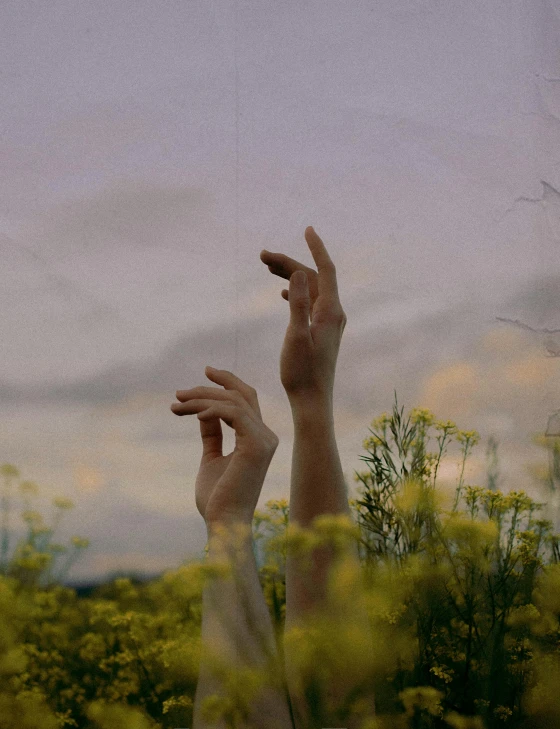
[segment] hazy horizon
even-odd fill
[[[307,224],[316,227],[337,266],[341,301],[348,317],[335,383],[335,424],[343,469],[351,492],[371,419],[392,407],[395,389],[405,410],[422,406],[483,436],[470,461],[467,480],[484,483],[486,441],[491,434],[498,438],[503,488],[524,488],[538,494],[531,466],[546,464],[546,454],[531,441],[560,406],[559,371],[560,335],[536,331],[560,328],[560,13],[550,0],[505,2],[413,0],[358,1],[351,6],[329,0],[284,4],[236,0],[165,4],[116,0],[77,5],[66,0],[20,4],[10,1],[2,9],[0,55],[2,64],[0,241],[2,463],[11,463],[42,488],[47,520],[53,495],[70,497],[77,506],[65,516],[57,542],[77,533],[92,543],[68,577],[73,581],[98,578],[116,569],[159,572],[204,549],[206,531],[193,499],[200,450],[198,421],[170,413],[176,390],[205,384],[204,365],[230,369],[257,389],[265,423],[281,438],[258,504],[289,495],[292,434],[289,406],[279,379],[278,362],[289,313],[280,282],[259,260],[260,250],[280,251],[313,265],[303,234]],[[459,452],[453,450],[441,465],[441,479],[454,482]]]

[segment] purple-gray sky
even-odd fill
[[[259,502],[288,496],[292,435],[289,407],[279,380],[278,361],[289,310],[280,293],[284,285],[258,259],[262,247],[312,263],[302,232],[313,224],[337,264],[341,300],[349,318],[339,357],[335,418],[342,463],[352,493],[370,420],[391,407],[394,388],[406,410],[419,405],[482,435],[467,477],[484,484],[486,439],[493,433],[500,442],[502,488],[536,488],[527,464],[546,464],[546,454],[530,441],[560,404],[559,359],[544,355],[560,343],[495,319],[519,319],[533,328],[560,328],[560,12],[553,0],[380,0],[283,2],[240,0],[48,2],[10,0],[0,9],[0,257],[0,366],[1,462],[13,463],[42,487],[44,504],[60,493],[77,502],[60,533],[87,536],[93,543],[71,576],[103,575],[112,568],[165,569],[203,548],[205,532],[193,500],[200,449],[198,420],[174,416],[169,409],[176,390],[206,383],[205,364],[231,369],[258,390],[264,419],[281,439]],[[452,451],[440,472],[453,484],[458,452]]]

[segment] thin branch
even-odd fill
[[[497,320],[505,322],[512,323],[522,328],[538,333],[552,334],[556,334],[560,333],[560,329],[534,328],[527,325],[518,320],[513,320],[505,318],[500,317],[496,317]]]

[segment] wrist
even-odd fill
[[[215,542],[227,542],[231,540],[252,541],[252,524],[253,520],[241,516],[238,518],[234,517],[230,517],[205,521],[208,540]]]
[[[252,525],[244,521],[207,523],[207,538],[208,556],[211,561],[221,561],[225,559],[227,563],[232,564],[245,563],[247,556],[253,554],[253,542]]]
[[[334,415],[333,398],[330,396],[321,396],[323,397],[289,398],[294,425],[300,425],[305,427],[318,425],[322,427],[334,425]]]

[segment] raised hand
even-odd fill
[[[290,302],[290,320],[284,340],[280,361],[281,379],[291,405],[294,424],[294,441],[292,459],[289,523],[307,528],[312,527],[316,518],[325,514],[351,516],[347,490],[335,436],[333,398],[336,363],[346,318],[339,299],[335,267],[322,241],[311,226],[305,229],[305,237],[318,271],[280,253],[261,252],[261,259],[273,274],[290,281],[289,290],[282,290],[282,297]],[[289,632],[294,628],[299,633],[309,625],[308,619],[316,609],[320,612],[327,602],[332,568],[338,558],[330,547],[314,549],[311,569],[307,568],[297,556],[288,552],[286,558],[286,597],[285,630]],[[306,680],[315,679],[339,705],[353,695],[352,666],[341,670],[339,662],[326,658],[319,668],[316,677],[302,674],[297,641],[288,641],[284,646],[287,683],[297,727],[319,726],[316,720],[317,698],[301,690]],[[339,614],[341,632],[348,625],[359,626],[363,634],[364,644],[371,655],[375,655],[368,614],[361,601],[350,601],[347,614]],[[360,564],[357,544],[352,544],[345,556],[358,569]],[[343,722],[350,729],[360,727],[352,716]],[[325,722],[321,726],[335,726]]]
[[[260,255],[261,261],[268,265],[270,272],[290,282],[289,290],[282,290],[282,296],[290,303],[290,320],[282,348],[280,366],[281,381],[292,404],[319,399],[332,399],[336,366],[341,339],[347,320],[339,299],[335,267],[321,239],[310,225],[305,231],[305,238],[318,270],[313,269],[281,253],[273,253],[263,250]]]
[[[206,387],[202,386],[175,392],[178,402],[171,405],[171,410],[178,415],[198,414],[203,451],[195,488],[196,505],[207,526],[237,522],[251,524],[267,470],[278,445],[278,437],[263,423],[256,391],[230,372],[206,367],[206,376],[223,388]],[[221,420],[235,430],[235,448],[230,454],[223,455],[223,438]]]

